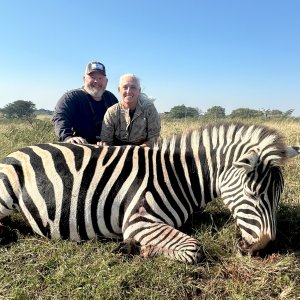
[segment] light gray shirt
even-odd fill
[[[130,117],[129,109],[124,109],[121,103],[118,103],[110,107],[105,114],[102,125],[101,137],[101,141],[105,142],[109,145],[133,144],[138,145],[145,143],[149,146],[153,146],[154,142],[160,136],[160,117],[152,101],[140,97],[132,119]]]

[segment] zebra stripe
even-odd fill
[[[191,215],[212,200],[220,196],[235,218],[243,239],[243,250],[251,253],[266,246],[276,236],[276,213],[279,199],[283,189],[283,180],[281,166],[288,158],[299,154],[299,147],[286,147],[282,137],[274,130],[263,126],[253,125],[245,125],[236,123],[209,126],[164,139],[152,149],[135,146],[101,147],[90,145],[77,145],[65,143],[51,143],[25,147],[9,155],[0,162],[0,219],[16,210],[21,212],[36,233],[55,239],[67,239],[79,241],[93,238],[100,235],[111,238],[121,238],[139,243],[141,256],[152,256],[160,254],[186,262],[196,262],[202,255],[201,246],[197,240],[181,232],[177,228],[184,224]]]

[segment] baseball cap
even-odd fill
[[[105,67],[102,63],[94,61],[89,63],[88,63],[85,70],[85,74],[89,74],[95,71],[97,71],[101,73],[102,75],[106,76],[106,72]]]

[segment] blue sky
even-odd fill
[[[169,111],[172,107],[181,104],[198,108],[203,112],[215,105],[224,107],[226,114],[237,108],[295,110],[293,116],[300,116],[300,0],[189,0],[181,1],[175,0],[79,1],[53,0],[49,1],[33,0],[1,0],[0,21],[0,108],[17,100],[33,101],[37,107],[53,110],[57,101],[64,92],[81,86],[85,66],[89,61],[98,60],[105,64],[109,81],[107,89],[118,95],[117,91],[118,79],[124,73],[131,72],[140,77],[143,91],[156,99],[155,104],[159,112]]]

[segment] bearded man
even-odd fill
[[[100,141],[100,137],[103,118],[107,108],[118,102],[117,98],[110,92],[106,90],[108,80],[106,76],[106,70],[104,64],[94,61],[87,64],[83,78],[83,82],[84,84],[82,88],[72,90],[64,93],[57,103],[52,119],[56,134],[60,142],[67,142],[79,144],[96,144]]]

